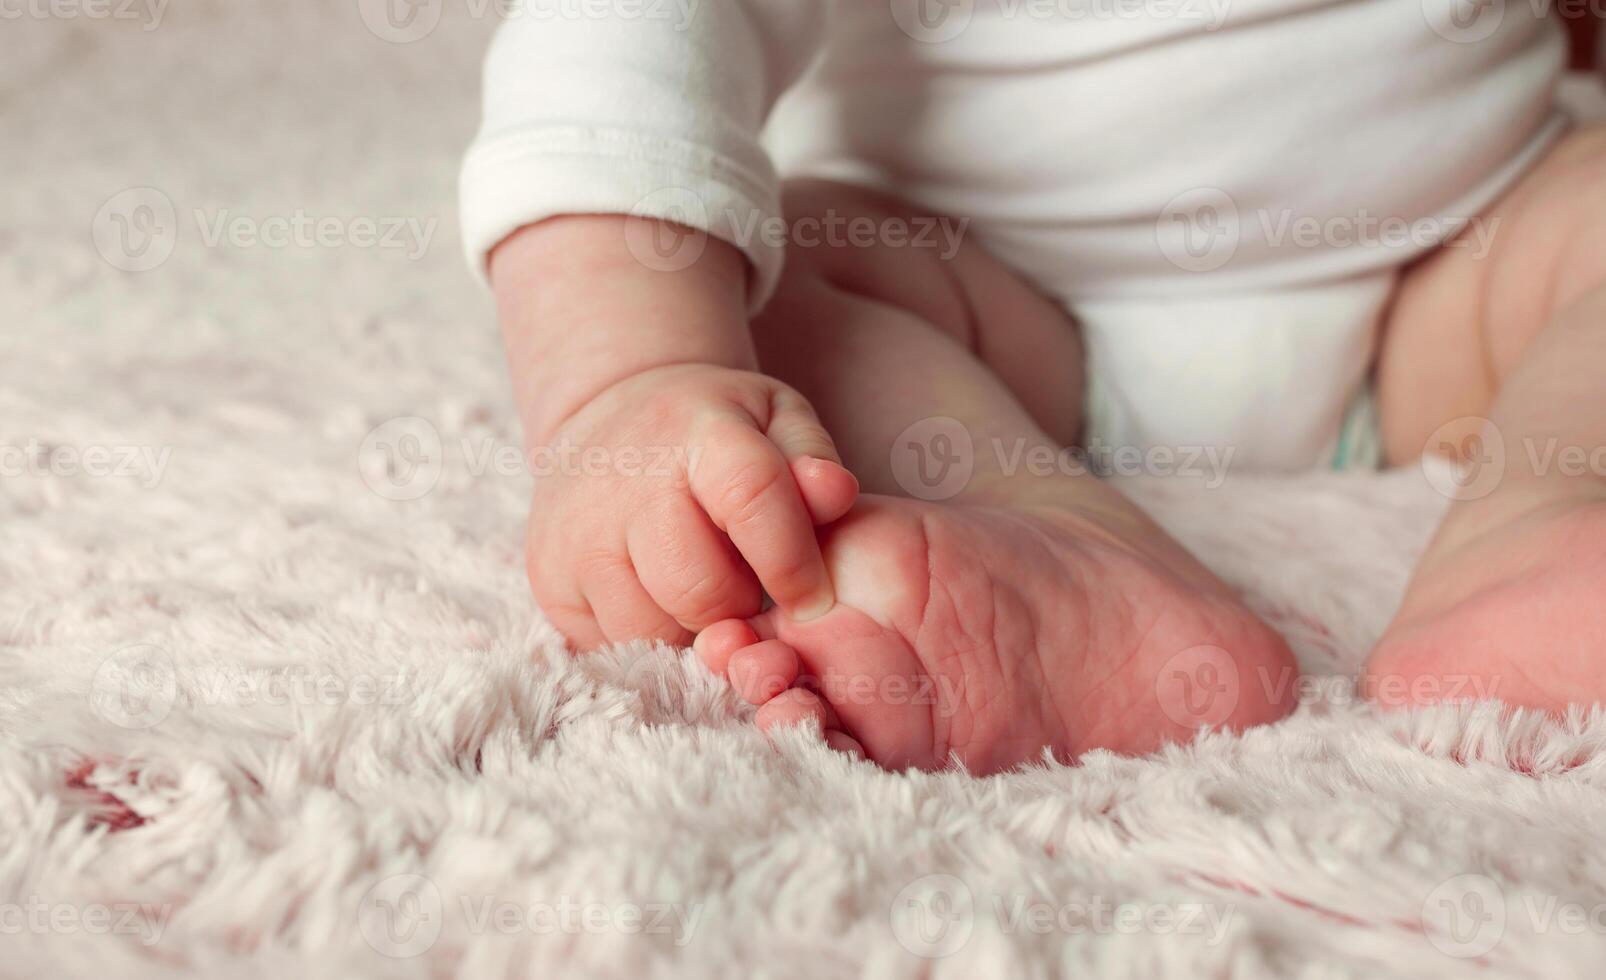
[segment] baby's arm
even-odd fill
[[[519,230],[492,251],[489,269],[526,440],[535,445],[551,444],[563,423],[612,385],[651,369],[680,364],[704,364],[746,371],[758,370],[747,318],[747,263],[735,248],[712,238],[697,261],[675,272],[658,271],[641,264],[627,246],[626,224],[646,224],[656,219],[594,214],[553,217]]]
[[[849,508],[857,490],[809,405],[796,392],[758,373],[746,319],[779,274],[780,252],[761,241],[725,242],[778,211],[776,181],[755,136],[782,77],[763,56],[765,31],[784,33],[777,12],[797,21],[792,4],[704,3],[685,32],[639,22],[509,22],[487,62],[486,127],[464,166],[464,228],[473,256],[493,244],[489,265],[527,441],[532,448],[571,446],[602,467],[562,465],[539,470],[529,540],[531,581],[538,600],[560,629],[582,646],[648,635],[674,641],[719,619],[758,612],[761,584],[783,609],[802,619],[825,612],[834,600],[812,529]],[[671,271],[641,258],[652,233],[686,234],[659,223],[670,213],[711,234],[688,266]]]
[[[627,214],[682,222],[739,247],[750,265],[749,310],[762,304],[778,279],[784,245],[753,230],[780,217],[779,183],[758,134],[775,101],[806,67],[823,41],[829,0],[676,0],[639,5],[637,14],[582,12],[565,0],[527,0],[513,9],[486,56],[482,128],[464,160],[460,183],[462,230],[472,266],[482,270],[492,248],[520,228],[556,215]]]

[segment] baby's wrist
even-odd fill
[[[647,220],[615,215],[584,215],[551,219],[513,234],[492,252],[491,270],[514,386],[528,442],[544,445],[567,419],[603,391],[628,378],[668,365],[700,363],[753,371],[758,365],[746,317],[746,262],[738,249],[711,238],[695,261],[671,272],[642,263],[629,247],[627,223]]]

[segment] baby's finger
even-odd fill
[[[811,404],[795,390],[782,387],[772,397],[773,410],[765,433],[780,449],[789,461],[806,457],[842,464],[833,440],[820,422]]]
[[[547,619],[564,637],[577,653],[591,650],[606,644],[606,638],[589,604],[581,593],[572,569],[541,555],[533,546],[531,556],[527,561],[529,580],[537,605]]]
[[[791,468],[797,485],[813,520],[818,525],[828,524],[840,518],[850,510],[859,495],[858,480],[844,467],[836,463],[811,457],[803,457],[792,461]]]
[[[787,459],[797,485],[815,524],[826,524],[838,519],[850,509],[858,494],[858,482],[843,465],[833,441],[806,399],[794,390],[787,388],[777,392],[773,399],[774,409],[766,433]]]
[[[634,569],[625,555],[594,564],[582,572],[582,589],[602,631],[609,642],[618,643],[636,639],[658,640],[683,647],[691,641],[691,634],[668,613],[656,604],[641,584]]]
[[[582,598],[573,604],[548,602],[537,599],[537,605],[553,627],[560,632],[575,652],[584,652],[596,649],[606,644],[607,640],[588,605]]]
[[[694,633],[722,620],[752,616],[762,607],[762,593],[757,579],[725,537],[694,501],[680,494],[656,503],[632,522],[626,534],[628,554],[643,586],[656,605]]]
[[[814,529],[814,523],[796,485],[790,468],[776,445],[749,426],[733,420],[711,432],[707,445],[720,447],[700,453],[691,472],[691,492],[715,525],[727,534],[773,600],[796,619],[807,620],[825,614],[835,602]]]

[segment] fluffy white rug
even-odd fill
[[[1386,620],[1442,502],[1416,470],[1385,476],[1236,481],[1215,492],[1164,483],[1125,485],[1292,637],[1311,678],[1295,718],[1241,739],[1213,736],[1141,761],[1104,755],[995,778],[887,774],[794,739],[766,745],[728,690],[675,650],[626,649],[570,663],[529,602],[519,558],[527,481],[486,453],[516,443],[489,308],[460,266],[451,209],[456,156],[474,125],[476,66],[496,5],[455,5],[423,35],[441,4],[419,5],[420,21],[378,21],[384,4],[160,5],[152,1],[7,20],[0,86],[8,170],[0,216],[0,779],[0,974],[16,976],[1005,976],[1554,976],[1587,972],[1606,959],[1606,725],[1591,717],[1557,723],[1480,708],[1381,718],[1355,701],[1349,677]]]

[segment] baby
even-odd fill
[[[815,722],[827,745],[897,769],[961,763],[977,773],[1098,748],[1141,753],[1209,727],[1241,729],[1286,715],[1297,687],[1289,647],[1217,578],[1097,473],[1121,465],[1147,472],[1377,466],[1441,453],[1464,464],[1439,482],[1455,499],[1361,681],[1365,694],[1391,707],[1479,696],[1552,711],[1606,697],[1606,142],[1606,129],[1572,126],[1553,102],[1566,41],[1538,4],[1424,0],[528,0],[504,24],[486,62],[484,125],[464,164],[461,192],[466,247],[493,287],[529,445],[579,447],[610,465],[567,468],[537,481],[528,536],[529,576],[539,606],[578,649],[638,638],[687,643],[757,709],[760,728]]]

